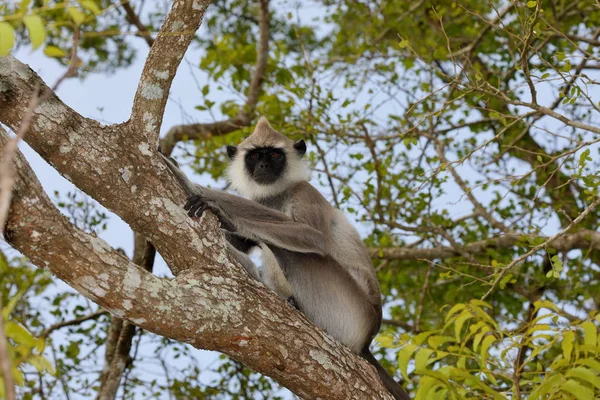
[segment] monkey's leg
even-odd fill
[[[227,242],[228,248],[229,250],[240,263],[249,274],[256,280],[261,281],[261,278],[258,270],[256,266],[247,254],[243,253],[234,247],[231,243]]]
[[[246,254],[250,252],[254,247],[258,247],[259,243],[250,239],[242,237],[232,232],[224,230],[225,236],[228,241],[232,245],[238,250]]]
[[[268,288],[272,290],[280,297],[287,300],[297,308],[289,299],[293,299],[293,291],[291,285],[287,280],[277,260],[271,250],[264,244],[261,245],[263,265],[261,271],[261,278],[263,282]]]

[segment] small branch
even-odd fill
[[[430,248],[397,247],[391,248],[373,248],[369,249],[371,257],[399,261],[443,259],[462,256],[454,247],[443,246]],[[489,249],[503,249],[515,246],[527,246],[530,241],[543,239],[545,241],[549,240],[549,237],[516,233],[465,244],[461,246],[462,252],[473,255],[484,254]],[[567,252],[574,249],[590,250],[588,249],[600,250],[600,232],[587,229],[581,229],[576,232],[571,234],[566,234],[561,237],[556,239],[552,244],[553,248],[560,252]]]
[[[430,138],[436,142],[436,148],[438,156],[440,159],[447,167],[456,182],[474,206],[475,211],[489,222],[491,226],[503,232],[509,233],[510,231],[507,227],[491,215],[485,207],[476,199],[468,185],[456,171],[450,162],[446,158],[444,152],[444,147],[441,141],[436,138],[432,137]]]
[[[383,318],[382,323],[402,328],[403,329],[408,332],[415,332],[414,327],[407,323],[403,321],[391,319],[384,319]]]
[[[8,343],[5,335],[4,320],[2,315],[0,312],[0,372],[4,386],[5,396],[5,400],[16,400],[15,384],[13,378],[11,368],[11,362],[8,352]],[[0,297],[0,311],[4,310],[1,298]]]
[[[431,274],[433,267],[430,263],[424,279],[425,281],[423,287],[421,291],[421,294],[417,308],[414,328],[418,333],[420,330],[420,323],[422,315],[424,302],[427,292],[429,288],[429,283]]]
[[[125,1],[122,5],[123,8],[126,13],[127,19],[130,23],[134,25],[138,30],[137,36],[141,37],[145,40],[149,47],[152,47],[154,40],[151,36],[150,32],[146,26],[144,26],[133,8],[129,1]]]
[[[77,325],[90,320],[99,318],[99,317],[104,315],[108,315],[108,312],[104,310],[100,310],[86,316],[81,317],[71,320],[65,321],[55,324],[51,326],[40,334],[40,337],[44,338],[50,335],[54,331],[65,327]]]

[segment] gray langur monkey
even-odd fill
[[[308,182],[310,170],[302,158],[307,149],[303,140],[295,142],[273,129],[263,116],[258,122],[252,134],[237,146],[227,146],[227,152],[231,161],[227,172],[231,187],[246,198],[206,188],[191,182],[172,161],[164,157],[168,165],[189,196],[185,208],[191,217],[199,217],[208,208],[218,217],[227,235],[229,248],[251,276],[260,280],[282,298],[288,299],[315,324],[375,366],[380,378],[395,399],[408,400],[408,395],[389,375],[370,352],[369,345],[381,326],[382,312],[379,285],[367,250],[358,233],[340,210],[336,209]],[[263,267],[261,275],[247,254],[255,246],[260,246],[263,254]]]

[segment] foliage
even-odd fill
[[[585,319],[572,322],[550,301],[537,301],[530,310],[538,316],[529,321],[521,322],[512,329],[500,329],[504,317],[500,314],[495,314],[492,305],[479,300],[472,300],[468,303],[457,303],[446,313],[444,328],[422,332],[414,336],[403,334],[397,339],[388,334],[379,337],[378,342],[385,348],[400,348],[397,354],[399,369],[404,377],[412,382],[416,388],[416,399],[440,398],[457,399],[469,398],[490,399],[511,399],[511,394],[519,396],[523,393],[529,393],[528,399],[553,398],[595,399],[600,393],[600,344],[597,339],[600,316],[595,310]],[[412,377],[408,374],[409,364],[413,370]]]
[[[313,180],[327,197],[356,221],[367,245],[372,248],[389,319],[379,338],[388,367],[399,371],[416,398],[500,398],[589,399],[599,396],[598,316],[600,285],[600,254],[589,236],[584,245],[566,247],[546,240],[566,228],[597,198],[600,181],[598,71],[600,64],[598,33],[600,10],[593,0],[484,1],[404,0],[288,2],[272,0],[268,74],[256,109],[285,133],[308,141],[308,157],[315,170]],[[134,30],[113,2],[95,1],[98,10],[83,7],[83,2],[24,2],[19,5],[3,5],[0,27],[0,51],[12,47],[8,32],[16,31],[17,46],[54,46],[68,55],[75,21],[64,7],[75,7],[87,17],[82,24],[82,54],[88,74],[128,67],[141,46],[124,33]],[[198,87],[198,120],[235,116],[249,87],[256,58],[259,10],[253,1],[219,0],[209,9],[195,43],[203,52],[196,65],[210,77]],[[134,373],[123,389],[130,397],[143,387],[148,396],[168,392],[178,398],[233,398],[275,396],[275,385],[229,360],[218,367],[215,386],[198,384],[199,366],[188,356],[180,375],[162,383],[145,381]],[[222,175],[226,160],[222,147],[248,134],[248,127],[226,136],[201,141],[182,149],[197,170],[216,179]],[[100,347],[109,319],[103,318],[69,330],[61,352],[77,353],[76,346],[93,346],[90,331]],[[140,16],[154,33],[164,18],[163,2],[145,6]],[[74,303],[59,300],[50,310],[66,320],[95,310],[87,305],[76,312],[70,304],[83,304],[80,299]],[[566,234],[598,229],[598,209],[593,210]],[[77,355],[57,370],[57,376],[70,380],[81,362]],[[65,211],[81,216],[82,200],[67,196]],[[443,249],[445,256],[429,257],[416,250]],[[35,331],[36,313],[20,322]],[[100,230],[105,221],[87,224],[87,230]],[[77,390],[90,384],[91,380],[63,390]],[[41,36],[38,17],[44,21],[45,34]],[[171,348],[176,344],[164,342],[157,349]],[[528,252],[546,242],[542,248],[525,257]],[[20,303],[34,302],[34,298],[24,297]],[[78,298],[72,293],[61,300]],[[400,248],[402,256],[391,255]]]
[[[48,373],[54,375],[55,371],[51,362],[43,355],[46,345],[44,338],[36,338],[22,321],[35,321],[35,315],[27,312],[22,308],[22,303],[27,303],[27,296],[32,297],[40,293],[40,289],[50,282],[49,275],[40,269],[23,268],[24,260],[9,260],[0,251],[0,309],[2,313],[4,332],[8,347],[8,357],[13,379],[16,385],[23,386],[27,383],[23,370],[31,367],[40,374]],[[0,399],[5,396],[5,385],[0,375]]]

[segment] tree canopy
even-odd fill
[[[185,195],[160,162],[157,146],[223,188],[224,145],[239,143],[262,114],[281,132],[307,142],[313,184],[355,223],[370,250],[384,299],[384,324],[372,349],[415,399],[593,399],[600,396],[600,246],[599,220],[600,148],[600,8],[595,0],[470,1],[396,0],[350,1],[199,1],[24,0],[0,5],[0,137],[3,148],[0,177],[0,218],[6,242],[0,262],[0,307],[3,311],[0,341],[0,397],[32,398],[290,398],[284,387],[304,398],[385,398],[385,391],[368,365],[326,335],[261,285],[250,280],[228,254],[214,216],[192,222],[181,207]],[[119,74],[146,57],[128,122],[106,125],[78,114],[76,104],[64,104],[54,92],[64,79],[85,79],[94,74]],[[194,121],[172,126],[161,124],[172,81],[188,48],[200,52],[192,67],[208,74],[206,80],[189,86],[196,94]],[[46,195],[24,156],[14,146],[21,139],[81,191]],[[135,233],[132,259],[100,239],[111,219],[108,210],[123,219]],[[12,53],[21,48],[45,52],[47,63],[61,63],[65,72],[58,82],[46,82]],[[199,361],[193,347],[223,352],[222,360],[208,368]],[[156,251],[164,258],[175,278],[152,274]],[[209,384],[199,378],[208,369],[213,374]],[[58,278],[73,288],[72,292],[57,284]]]

